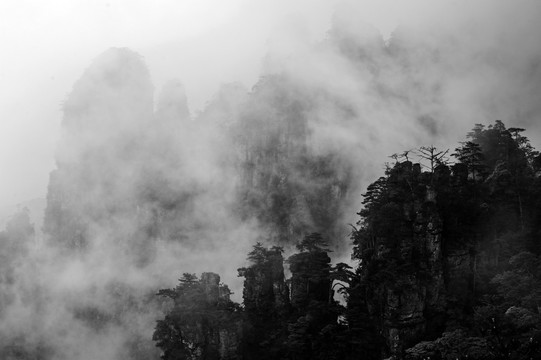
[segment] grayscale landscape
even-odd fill
[[[293,0],[20,1],[6,0],[0,6],[0,360],[155,360],[482,359],[541,359],[541,154],[535,149],[541,147],[541,2],[530,0],[505,1]]]

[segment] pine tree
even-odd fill
[[[214,360],[223,359],[225,355],[232,359],[237,357],[236,348],[223,350],[224,346],[221,334],[228,334],[236,340],[236,325],[239,320],[239,307],[229,299],[229,291],[224,291],[224,286],[219,284],[219,275],[211,273],[203,273],[200,280],[193,274],[185,273],[179,281],[179,285],[173,289],[161,289],[157,295],[170,299],[172,303],[172,307],[166,314],[164,319],[158,320],[153,336],[153,340],[163,353],[161,358],[165,360],[198,359]]]

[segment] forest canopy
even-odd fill
[[[235,310],[236,318],[229,317],[227,325],[237,324],[234,346],[228,342],[228,353],[197,357],[219,359],[358,359],[379,359],[390,356],[397,359],[536,359],[541,357],[541,318],[539,312],[541,302],[540,213],[541,157],[523,134],[524,129],[508,128],[500,120],[486,127],[478,123],[453,152],[424,146],[400,156],[391,156],[396,161],[388,166],[384,175],[368,187],[358,223],[351,235],[354,244],[352,258],[358,261],[355,268],[342,263],[331,266],[326,241],[317,233],[307,235],[296,244],[297,251],[284,262],[281,247],[267,248],[258,242],[248,256],[249,266],[239,269],[239,276],[244,277],[243,305]],[[156,327],[155,339],[164,338],[161,319]],[[164,359],[172,359],[163,342],[159,342]],[[284,278],[284,264],[289,265],[290,280]],[[339,292],[345,301],[339,304],[335,299]]]

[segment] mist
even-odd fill
[[[350,261],[349,224],[356,223],[366,186],[379,177],[389,156],[426,145],[451,150],[475,124],[501,119],[509,126],[526,128],[534,148],[541,140],[541,44],[538,40],[541,7],[536,1],[478,1],[473,4],[462,1],[397,3],[314,1],[236,2],[226,6],[208,2],[196,11],[205,25],[187,24],[178,36],[174,16],[145,5],[107,4],[124,14],[118,24],[111,20],[104,28],[88,18],[100,17],[101,8],[82,19],[101,35],[95,37],[87,30],[46,56],[46,71],[39,73],[40,62],[28,59],[44,48],[22,55],[10,46],[8,67],[2,65],[3,76],[11,81],[1,92],[8,99],[2,116],[14,118],[6,123],[2,152],[3,180],[0,201],[5,206],[38,197],[46,198],[43,214],[30,213],[21,208],[1,223],[7,227],[0,237],[4,276],[0,282],[0,352],[52,359],[120,359],[159,358],[159,352],[151,340],[156,320],[163,316],[164,308],[154,296],[159,289],[173,287],[182,273],[216,272],[234,292],[233,300],[242,302],[242,282],[236,270],[246,264],[246,255],[256,242],[283,246],[287,256],[305,233],[323,232],[332,247],[334,261]],[[142,21],[149,27],[166,24],[154,33],[150,31],[140,38],[129,32],[131,20],[151,9]],[[24,81],[10,74],[9,66],[22,57],[22,70],[15,71]],[[74,26],[83,9],[73,7],[69,24]],[[29,5],[41,19],[48,9]],[[54,68],[56,84],[44,80]],[[26,90],[34,82],[39,90]],[[67,61],[73,51],[77,60]],[[20,76],[28,68],[28,79]]]

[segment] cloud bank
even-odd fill
[[[241,285],[236,273],[254,241],[277,241],[290,247],[302,232],[321,230],[331,237],[336,257],[347,256],[347,223],[355,223],[365,187],[382,173],[382,165],[391,154],[429,144],[449,149],[476,123],[489,123],[501,118],[508,126],[526,127],[534,145],[540,140],[541,46],[536,40],[541,9],[533,0],[513,3],[480,1],[471,6],[459,1],[436,6],[420,1],[417,13],[385,39],[376,28],[362,21],[365,3],[339,3],[326,32],[316,41],[303,33],[303,17],[295,14],[270,43],[270,52],[261,61],[261,78],[251,90],[236,82],[223,85],[200,112],[188,109],[190,88],[174,79],[157,92],[144,59],[132,50],[117,47],[99,55],[76,83],[63,104],[62,132],[56,154],[56,167],[50,177],[44,229],[46,241],[28,242],[22,248],[10,245],[34,237],[31,231],[21,233],[28,225],[22,218],[2,234],[5,272],[13,275],[2,279],[0,344],[6,353],[24,352],[56,359],[124,359],[158,355],[150,339],[154,324],[163,308],[153,294],[159,288],[172,287],[182,272],[216,271],[240,299]]]

